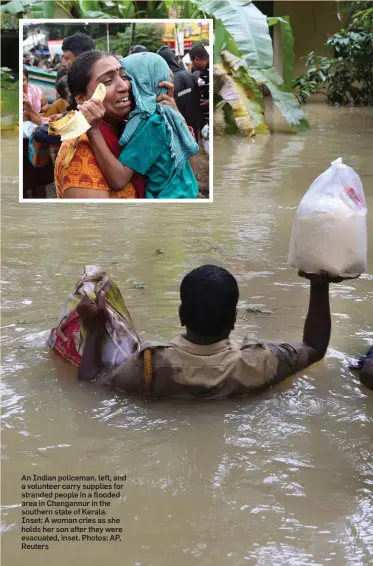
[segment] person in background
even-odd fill
[[[79,55],[84,52],[90,51],[95,49],[94,42],[92,38],[83,33],[77,33],[64,39],[62,46],[62,50],[63,54],[62,59],[62,66],[68,69]]]
[[[57,71],[56,76],[56,84],[63,76],[67,76],[68,70],[66,67],[60,66]]]
[[[58,71],[61,66],[61,56],[58,54],[56,54],[53,58],[53,59],[51,63],[52,71]]]
[[[142,45],[135,45],[130,48],[129,54],[139,53],[142,52],[146,52],[148,51],[147,48]]]
[[[23,102],[23,126],[24,130],[23,135],[23,189],[25,198],[31,192],[32,198],[46,198],[46,185],[53,181],[53,167],[51,162],[45,167],[39,169],[33,166],[29,160],[29,140],[38,125],[42,123],[46,120],[41,112],[43,109],[47,110],[48,106],[47,102],[40,88],[34,85],[28,84],[28,72],[24,67],[23,74],[23,93],[24,97]]]
[[[97,304],[92,304],[86,296],[77,307],[77,311],[87,332],[87,338],[78,374],[78,380],[104,382],[123,392],[157,398],[193,398],[216,399],[254,394],[262,390],[275,385],[325,357],[331,333],[331,317],[329,299],[329,284],[342,282],[343,278],[334,278],[325,273],[321,275],[312,275],[299,272],[300,276],[310,280],[310,299],[302,340],[297,342],[266,342],[247,338],[240,347],[230,340],[230,335],[235,326],[239,293],[238,284],[233,275],[223,268],[213,265],[204,265],[188,273],[181,282],[179,315],[181,326],[185,328],[185,333],[165,344],[142,343],[140,352],[129,357],[123,364],[109,372],[106,376],[100,375],[103,365],[100,352],[107,317],[104,296],[99,296]]]
[[[64,113],[67,109],[69,103],[69,99],[70,93],[68,87],[67,78],[66,74],[57,81],[56,85],[56,89],[58,96],[55,102],[52,103],[44,114],[45,117],[49,117],[53,115],[58,115]]]
[[[175,91],[175,100],[179,110],[189,126],[193,128],[194,134],[197,141],[199,140],[200,129],[202,120],[202,115],[200,107],[200,92],[197,79],[193,74],[185,70],[182,65],[178,62],[174,53],[170,47],[166,46],[162,46],[157,52],[167,63],[173,75]]]
[[[201,106],[204,116],[205,123],[209,124],[209,55],[203,44],[201,43],[192,47],[189,54],[195,72],[200,84],[201,94]]]
[[[23,90],[24,112],[27,112],[32,110],[36,113],[41,113],[46,111],[48,107],[48,103],[40,88],[35,85],[30,84],[28,80],[29,74],[26,68],[24,66],[23,71]]]

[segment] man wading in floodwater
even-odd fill
[[[342,282],[343,278],[332,278],[327,275],[310,275],[300,272],[300,276],[310,280],[310,303],[304,327],[303,341],[291,343],[265,343],[258,340],[247,340],[239,347],[230,341],[229,336],[235,325],[239,292],[236,279],[225,269],[212,265],[205,265],[192,271],[184,277],[180,287],[181,304],[179,308],[180,324],[186,327],[186,332],[165,345],[144,343],[139,353],[133,354],[120,366],[105,376],[105,382],[126,393],[143,395],[156,398],[166,397],[215,399],[249,394],[274,385],[323,358],[329,344],[331,329],[331,320],[329,300],[329,283]],[[78,306],[77,311],[87,332],[87,339],[79,371],[79,379],[83,381],[99,380],[98,375],[102,368],[100,349],[105,330],[104,326],[107,316],[103,293],[95,305],[85,296]]]

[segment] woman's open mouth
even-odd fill
[[[131,106],[132,103],[130,97],[128,96],[124,97],[123,97],[116,102],[116,106],[121,108],[125,108],[126,107]]]

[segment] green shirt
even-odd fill
[[[125,165],[142,175],[146,177],[146,198],[177,199],[187,198],[192,199],[198,196],[198,185],[189,162],[181,170],[177,171],[170,150],[170,134],[162,117],[158,114],[154,114],[147,119],[141,121],[134,135],[122,151],[119,160]]]

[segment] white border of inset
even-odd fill
[[[19,19],[19,64],[20,78],[23,67],[23,31],[24,25],[35,24],[46,24],[61,23],[72,24],[91,23],[98,24],[162,23],[166,22],[173,23],[195,23],[203,21],[208,22],[209,26],[210,75],[209,80],[210,91],[209,106],[210,119],[209,128],[209,199],[204,199],[102,199],[23,199],[23,90],[22,82],[20,79],[19,103],[19,202],[32,204],[35,203],[86,203],[115,204],[119,203],[129,205],[150,203],[155,204],[182,204],[189,203],[202,204],[213,203],[213,60],[213,19],[207,19],[205,20],[197,19],[91,19],[63,19]]]

